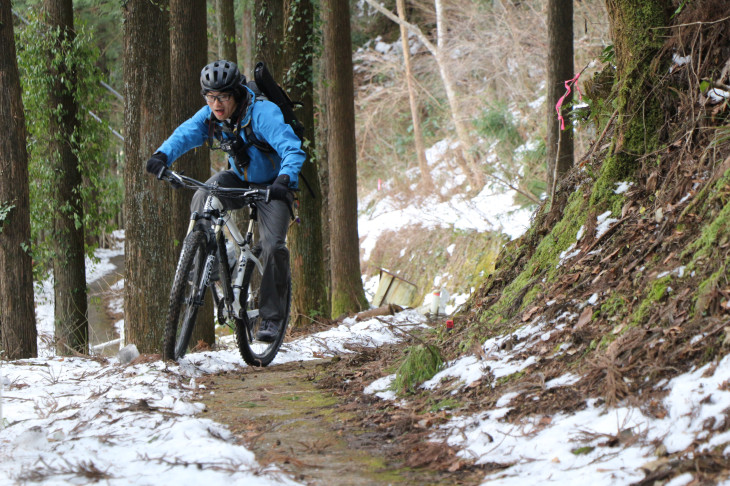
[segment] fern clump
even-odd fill
[[[413,392],[416,386],[433,377],[441,368],[444,362],[437,347],[425,344],[420,344],[409,347],[407,351],[406,357],[396,372],[396,377],[393,383],[393,388],[398,394],[402,395]]]

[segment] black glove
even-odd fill
[[[167,167],[167,155],[161,152],[155,152],[147,162],[146,167],[147,172],[155,175],[159,179],[163,172]]]
[[[289,202],[291,197],[289,187],[290,177],[286,174],[280,174],[276,179],[273,184],[268,187],[271,200],[281,200]]]

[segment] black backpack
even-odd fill
[[[254,92],[257,100],[265,99],[275,103],[280,109],[283,115],[285,122],[291,126],[295,134],[299,139],[303,141],[304,131],[304,126],[296,117],[294,113],[294,108],[298,106],[302,106],[301,102],[293,102],[281,86],[275,81],[263,62],[258,62],[255,67],[254,72],[254,81],[247,82],[246,85]],[[257,148],[263,151],[270,152],[274,150],[264,141],[258,140],[253,131],[252,124],[250,123],[243,127],[247,139]]]

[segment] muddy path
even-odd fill
[[[401,439],[390,431],[371,426],[365,418],[373,410],[367,399],[360,400],[337,393],[332,384],[338,382],[335,359],[290,363],[259,369],[246,368],[239,372],[209,376],[200,381],[206,388],[198,398],[207,405],[206,417],[228,426],[239,442],[255,453],[260,464],[275,464],[300,482],[310,485],[384,485],[397,484],[430,485],[479,484],[485,475],[479,471],[453,473],[434,467],[408,467],[402,453],[395,453]]]

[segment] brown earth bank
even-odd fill
[[[297,480],[309,485],[374,485],[405,484],[434,485],[475,485],[480,483],[488,470],[474,467],[456,458],[455,451],[443,444],[428,441],[426,426],[433,423],[408,410],[395,407],[389,402],[361,393],[369,369],[378,367],[389,352],[385,348],[329,359],[273,365],[262,369],[246,368],[240,371],[208,376],[199,381],[206,386],[199,399],[207,406],[206,416],[229,427],[237,441],[253,452],[261,465],[274,464]]]

